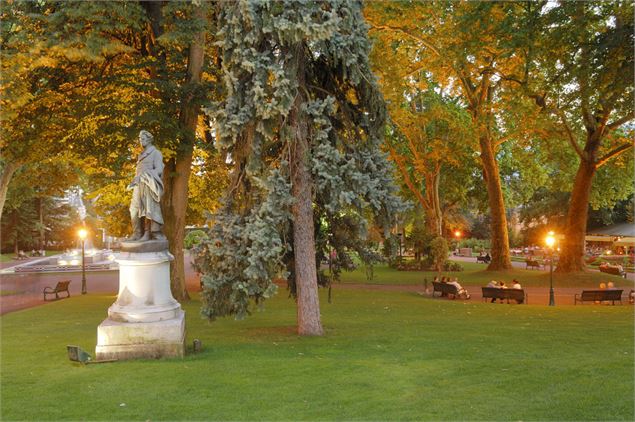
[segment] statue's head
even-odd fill
[[[141,130],[139,134],[139,140],[141,144],[144,148],[149,144],[153,143],[154,137],[153,139],[153,135],[149,132],[145,130]]]

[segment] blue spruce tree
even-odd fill
[[[323,334],[318,298],[319,262],[330,250],[335,249],[340,263],[349,267],[349,254],[355,252],[367,260],[374,257],[365,240],[369,218],[386,229],[390,226],[395,213],[403,207],[392,179],[393,170],[381,148],[386,116],[385,105],[367,61],[370,47],[360,1],[254,1],[224,2],[220,10],[218,35],[226,95],[225,102],[208,107],[218,124],[218,141],[234,165],[231,185],[222,211],[217,214],[208,240],[199,247],[196,262],[203,280],[203,314],[210,318],[227,315],[245,316],[252,300],[258,304],[276,292],[275,277],[286,278],[297,301],[298,332],[302,335],[319,335]]]

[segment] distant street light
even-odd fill
[[[550,283],[549,302],[549,306],[555,306],[554,292],[553,287],[553,261],[555,240],[554,232],[550,231],[547,236],[545,240],[546,245],[549,249],[550,255],[549,263],[550,261]]]
[[[460,248],[460,241],[462,234],[463,233],[459,230],[455,230],[454,234],[457,240],[457,249]]]
[[[88,234],[86,229],[83,228],[78,231],[78,235],[81,241],[82,255],[81,264],[82,262],[82,289],[81,293],[86,295],[87,291],[86,285],[85,266],[85,240]]]

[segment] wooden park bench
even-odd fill
[[[482,262],[488,264],[491,260],[491,258],[486,255],[487,256],[477,256],[476,258],[476,262]]]
[[[622,270],[620,272],[620,268],[612,266],[599,266],[600,273],[601,272],[616,275],[626,278],[626,272]]]
[[[433,286],[433,290],[432,295],[434,296],[435,291],[436,292],[441,292],[440,296],[446,296],[450,294],[452,294],[454,299],[458,296],[458,292],[456,286],[450,284],[438,282],[432,282]]]
[[[613,306],[615,305],[615,301],[619,301],[621,305],[621,298],[623,290],[613,289],[603,289],[599,290],[583,290],[581,294],[574,294],[574,306],[579,302],[596,302],[611,301]]]
[[[530,259],[527,259],[525,260],[526,264],[526,269],[533,268],[541,269],[541,264],[539,261]]]
[[[59,293],[66,292],[67,296],[65,297],[70,297],[69,286],[71,280],[64,280],[66,281],[61,281],[56,284],[55,288],[45,287],[43,291],[44,300],[47,301],[47,295],[55,294],[55,300],[60,299]]]
[[[514,300],[518,303],[528,304],[528,296],[523,289],[508,289],[493,287],[482,287],[482,296],[485,301],[488,299],[497,299],[506,300],[508,304],[510,299]]]

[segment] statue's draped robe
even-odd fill
[[[138,157],[136,173],[137,183],[133,190],[132,198],[130,208],[131,215],[139,217],[144,217],[160,224],[164,223],[161,211],[160,201],[164,188],[162,179],[164,166],[162,156],[159,150],[153,145],[149,145]]]

